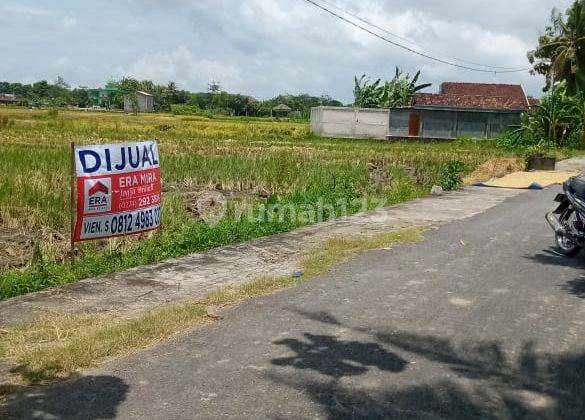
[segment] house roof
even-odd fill
[[[146,92],[137,90],[136,92],[137,94],[141,94],[147,96],[154,96]]]
[[[16,95],[12,94],[0,94],[0,100],[4,101],[8,101],[15,102],[17,101]]]
[[[468,109],[485,110],[504,110],[509,111],[520,110],[524,110],[528,109],[528,104],[526,99],[512,97],[494,96],[471,95],[437,94],[419,93],[414,95],[413,100],[413,106],[440,107]]]
[[[272,108],[273,110],[282,111],[289,111],[293,109],[284,104],[280,104]]]
[[[413,96],[413,106],[426,107],[456,108],[460,109],[483,110],[522,111],[528,109],[530,105],[522,86],[518,85],[473,83],[464,83],[446,82],[441,85],[440,93],[436,94],[424,93],[418,93]]]
[[[521,85],[505,84],[473,83],[450,82],[446,82],[441,84],[441,89],[440,93],[444,94],[465,95],[477,95],[493,97],[511,97],[526,100],[526,95]]]

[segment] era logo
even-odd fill
[[[111,190],[111,178],[101,178],[99,179],[86,179],[84,182],[85,191],[84,200],[84,213],[99,213],[111,211],[111,201],[112,197]]]

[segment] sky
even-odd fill
[[[509,74],[478,73],[444,65],[402,50],[351,26],[302,0],[98,0],[90,2],[75,0],[1,0],[0,55],[0,81],[31,83],[43,79],[51,81],[60,75],[72,86],[103,86],[108,79],[129,76],[164,83],[175,81],[181,89],[204,91],[212,80],[219,81],[223,90],[266,99],[281,93],[329,95],[346,103],[352,103],[353,76],[366,74],[372,78],[392,78],[396,66],[411,74],[421,69],[421,81],[434,84],[428,91],[436,91],[442,81],[455,81],[522,84],[529,95],[540,96],[544,82],[541,77],[529,75],[527,71]],[[565,10],[572,0],[325,0],[421,46],[436,55],[502,67],[528,67],[526,52],[534,47],[554,8]]]

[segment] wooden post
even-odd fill
[[[70,219],[71,229],[70,242],[71,264],[73,267],[75,260],[75,225],[76,207],[75,209],[76,199],[75,194],[76,190],[75,186],[76,180],[75,155],[75,146],[74,142],[71,142],[71,163],[70,186]]]

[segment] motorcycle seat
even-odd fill
[[[570,180],[569,185],[572,192],[580,199],[584,201],[585,201],[585,179],[584,179],[580,177],[575,177]]]

